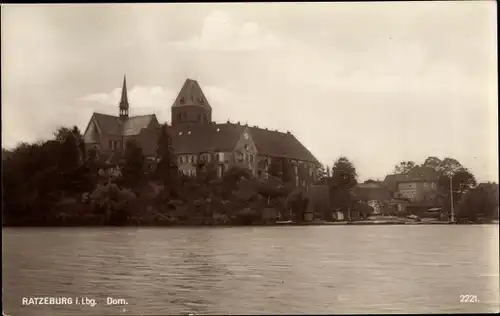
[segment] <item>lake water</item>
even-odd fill
[[[404,226],[381,226],[250,227],[232,228],[51,228],[35,229],[3,228],[3,296],[4,312],[9,315],[97,315],[220,314],[359,313],[499,312],[499,227],[494,225],[458,225]],[[61,306],[22,306],[22,298],[43,297],[73,297],[73,304]],[[460,303],[461,295],[475,295],[480,302]],[[107,297],[126,300],[126,305],[107,305]],[[94,300],[97,305],[75,305],[76,298]]]

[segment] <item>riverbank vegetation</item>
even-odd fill
[[[86,150],[81,133],[77,127],[70,128],[62,127],[56,131],[53,139],[31,144],[22,143],[11,151],[2,150],[3,204],[3,224],[9,226],[27,226],[52,225],[57,226],[92,225],[262,225],[275,223],[276,219],[302,221],[309,204],[309,195],[301,189],[292,186],[292,167],[284,160],[273,159],[268,169],[268,178],[264,180],[254,177],[250,170],[234,167],[229,170],[219,179],[215,167],[211,162],[201,161],[196,164],[196,177],[187,177],[178,171],[167,129],[163,128],[158,141],[156,162],[146,160],[140,146],[132,140],[127,143],[126,150],[109,155],[103,155],[94,150]],[[479,218],[498,219],[498,184],[477,184],[474,176],[455,159],[449,158],[442,160],[429,156],[421,166],[410,161],[401,163],[395,167],[397,174],[407,174],[419,167],[429,167],[438,173],[437,191],[425,198],[428,204],[450,209],[450,177],[456,217],[476,222]],[[332,166],[320,169],[317,184],[323,184],[327,190],[328,205],[315,205],[314,219],[333,220],[332,210],[346,210],[360,220],[373,214],[373,208],[354,193],[357,182],[356,168],[347,157],[339,157]],[[388,207],[389,196],[380,205],[386,215],[405,216]],[[372,179],[366,183],[379,183]]]
[[[128,142],[125,151],[111,156],[100,155],[94,150],[86,151],[80,131],[75,127],[71,129],[62,127],[56,132],[52,140],[30,144],[21,144],[9,152],[3,152],[3,223],[8,226],[79,225],[254,225],[274,223],[279,213],[283,220],[300,219],[308,203],[305,192],[290,185],[283,164],[274,166],[268,181],[259,180],[248,170],[240,168],[229,169],[222,178],[217,178],[215,166],[204,162],[197,165],[196,177],[187,177],[178,172],[172,149],[170,138],[165,127],[158,142],[157,158],[155,163],[147,162],[138,144],[132,141]]]
[[[484,183],[478,184],[474,175],[456,159],[448,157],[442,160],[436,157],[432,156],[426,159],[423,164],[419,165],[412,161],[405,161],[395,166],[394,172],[398,174],[409,175],[415,170],[430,169],[434,171],[437,175],[437,188],[424,196],[424,203],[431,205],[440,207],[450,213],[452,200],[456,219],[460,221],[468,221],[472,222],[487,221],[494,219],[498,220],[498,201],[499,197],[498,184],[494,183]]]

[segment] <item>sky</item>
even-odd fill
[[[132,115],[155,113],[161,122],[170,122],[170,107],[185,80],[190,78],[198,81],[213,108],[213,118],[216,122],[235,121],[282,131],[290,131],[323,163],[330,166],[342,155],[354,162],[360,180],[385,178],[398,162],[409,160],[421,163],[429,156],[456,158],[481,181],[498,181],[498,106],[496,12],[496,1],[460,2],[245,3],[165,4],[2,5],[1,13],[2,147],[11,148],[20,142],[30,142],[49,138],[60,125],[77,125],[84,131],[93,111],[117,115],[121,84],[126,73]]]

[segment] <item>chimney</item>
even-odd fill
[[[238,121],[237,124],[240,125],[240,121]]]

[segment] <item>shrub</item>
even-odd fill
[[[104,185],[99,184],[90,196],[91,202],[95,212],[104,215],[104,222],[111,225],[120,224],[125,224],[129,216],[130,206],[136,199],[135,194],[130,190],[125,188],[121,189],[114,183],[109,182]]]

